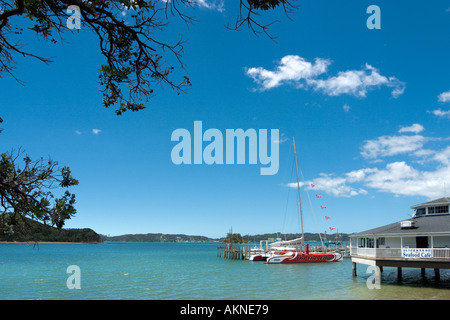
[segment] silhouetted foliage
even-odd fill
[[[0,241],[19,242],[28,242],[32,243],[37,242],[70,242],[93,243],[102,243],[103,241],[99,235],[91,229],[86,228],[84,229],[64,229],[52,227],[27,218],[25,218],[23,223],[12,227],[8,233],[0,233]]]
[[[154,93],[155,85],[167,85],[178,94],[189,88],[192,84],[186,75],[177,80],[172,79],[171,74],[175,67],[166,63],[170,56],[175,57],[182,69],[183,43],[182,38],[172,43],[163,31],[171,19],[179,18],[188,23],[194,23],[195,19],[184,12],[194,6],[197,0],[155,0],[151,1],[135,0],[111,0],[107,1],[95,0],[0,0],[0,77],[4,74],[8,74],[20,82],[15,76],[14,71],[16,62],[15,55],[21,55],[25,57],[33,57],[45,63],[53,62],[51,58],[39,56],[25,49],[16,38],[24,32],[22,18],[29,18],[34,25],[30,28],[36,35],[54,43],[64,40],[64,32],[72,32],[77,29],[69,29],[67,22],[74,12],[73,5],[77,8],[81,24],[80,28],[90,30],[99,40],[99,49],[106,61],[99,69],[99,80],[103,94],[103,107],[116,106],[116,114],[120,115],[127,110],[136,111],[146,108],[144,104]],[[260,22],[258,18],[263,11],[272,10],[280,6],[287,12],[293,8],[291,2],[296,0],[241,0],[237,3],[240,9],[234,26],[228,28],[238,30],[247,25],[255,34],[263,32],[273,39],[266,30],[274,21],[266,25]]]
[[[241,235],[239,234],[233,233],[235,234],[228,233],[226,237],[222,242],[224,244],[243,244],[247,243]]]
[[[75,195],[66,190],[60,197],[56,197],[53,192],[57,189],[61,191],[67,188],[78,184],[78,180],[72,177],[70,168],[66,166],[59,169],[57,162],[50,159],[45,159],[33,160],[23,152],[19,150],[18,152],[4,153],[0,154],[0,233],[8,233],[12,232],[15,226],[26,224],[28,218],[61,228],[64,224],[66,220],[70,219],[76,212],[75,205]]]

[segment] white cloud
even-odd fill
[[[220,12],[222,12],[225,10],[224,7],[224,1],[222,0],[193,0],[193,3],[198,6],[202,8],[204,8],[212,10],[216,10]]]
[[[350,111],[351,107],[349,105],[345,104],[344,103],[343,110],[348,113]]]
[[[432,155],[436,152],[435,151],[428,149],[419,149],[415,151],[411,154],[417,157],[424,157]]]
[[[438,97],[438,101],[441,102],[445,103],[446,102],[450,102],[450,89],[449,91],[441,93]]]
[[[348,185],[346,179],[341,177],[337,177],[333,175],[321,173],[319,177],[305,183],[300,183],[301,187],[305,186],[309,190],[313,190],[322,191],[328,194],[330,194],[336,197],[349,197],[354,196],[360,194],[366,194],[367,190],[354,188]],[[293,182],[286,185],[293,188],[297,188],[297,183]],[[310,185],[315,184],[314,188]]]
[[[431,112],[432,113],[437,116],[440,117],[446,117],[450,118],[450,110],[446,111],[440,110],[442,109],[438,109]]]
[[[427,139],[421,135],[402,135],[398,136],[385,136],[379,137],[374,140],[366,140],[362,148],[361,154],[364,158],[369,159],[375,159],[381,157],[391,156],[413,152],[422,148]]]
[[[199,7],[212,10],[216,10],[220,12],[221,12],[225,11],[224,4],[224,0],[191,0],[189,4],[198,6]],[[171,1],[172,0],[161,0],[162,2],[167,3]]]
[[[421,132],[424,131],[424,127],[421,125],[417,123],[416,123],[412,125],[407,127],[401,127],[399,131],[397,132],[402,133],[408,133],[406,132],[416,133],[416,134]]]
[[[427,111],[434,114],[435,116],[442,117],[450,118],[450,110],[444,111],[439,108],[433,111]],[[450,90],[449,90],[438,95],[438,100],[439,102],[444,103],[450,102]]]
[[[280,63],[274,71],[267,70],[261,67],[249,68],[246,71],[247,75],[253,78],[255,82],[259,85],[261,90],[266,90],[274,88],[286,83],[294,84],[298,88],[306,88],[310,87],[327,95],[332,96],[337,96],[345,94],[360,97],[365,97],[369,89],[376,87],[385,86],[393,88],[392,94],[395,99],[405,91],[405,84],[394,77],[387,77],[380,74],[379,70],[368,64],[361,70],[351,70],[338,72],[338,75],[323,79],[317,78],[322,74],[326,73],[331,62],[329,59],[316,58],[312,63],[297,55],[287,55],[281,59]]]
[[[445,181],[449,181],[450,177],[450,166],[443,167],[433,171],[420,171],[411,167],[403,161],[388,164],[385,169],[377,171],[371,175],[368,176],[366,180],[366,185],[377,190],[378,191],[392,193],[397,195],[416,196],[426,196],[430,198],[437,198],[443,196],[443,188]]]
[[[394,86],[394,88],[392,92],[392,96],[395,98],[397,98],[402,94],[403,94],[406,88],[406,85],[402,82],[395,78],[390,78],[390,81],[392,81],[391,86]]]
[[[91,129],[91,131],[90,132],[95,135],[97,135],[103,130],[97,129]],[[89,133],[89,131],[85,131],[87,130],[83,131],[75,130],[75,132],[77,135],[81,135],[84,134]]]
[[[331,174],[320,174],[320,177],[307,182],[315,185],[314,189],[319,190],[336,197],[349,197],[370,194],[365,188],[371,188],[378,192],[391,193],[395,195],[416,196],[425,196],[431,198],[443,197],[443,189],[444,183],[450,181],[450,163],[446,166],[439,168],[434,171],[421,171],[414,168],[409,165],[403,160],[398,162],[388,163],[385,168],[381,169],[375,168],[369,168],[352,171],[343,175],[346,177],[337,177]],[[446,161],[449,161],[450,154],[450,150],[447,150]],[[296,188],[297,183],[291,183],[287,185]],[[312,189],[308,184],[307,189]],[[353,185],[358,184],[362,186]]]
[[[282,133],[278,140],[273,140],[274,144],[275,143],[281,144],[289,140],[285,135],[286,134]]]
[[[314,63],[309,62],[300,56],[292,55],[288,55],[283,57],[275,71],[270,71],[260,67],[247,69],[245,73],[251,77],[261,86],[261,90],[267,90],[281,85],[286,82],[293,82],[300,86],[302,85],[299,81],[309,79],[319,75],[327,71],[327,67],[331,62],[325,59],[316,58]]]
[[[414,169],[408,165],[403,160],[398,162],[389,163],[386,165],[386,169],[379,170],[374,168],[373,172],[365,177],[365,181],[367,181],[369,186],[375,188],[379,189],[383,189],[385,183],[397,183],[405,179],[416,179],[419,175],[418,171]]]
[[[450,180],[450,146],[440,147],[434,150],[422,146],[433,141],[445,142],[450,140],[446,138],[427,137],[415,134],[416,135],[384,136],[368,141],[363,145],[361,154],[368,159],[402,154],[404,159],[387,163],[379,167],[373,164],[368,168],[363,168],[350,171],[341,175],[320,173],[318,177],[305,183],[306,188],[311,189],[310,182],[315,185],[314,189],[319,190],[336,197],[350,197],[369,194],[370,190],[378,192],[389,193],[395,196],[425,196],[431,199],[444,196],[444,184]],[[399,131],[406,132],[421,132],[425,130],[421,125],[402,127]],[[418,156],[423,157],[424,161],[415,161]],[[414,165],[408,163],[409,157],[412,157]],[[296,187],[296,184],[288,184],[292,187]],[[426,170],[422,165],[427,164]]]
[[[433,160],[437,161],[445,165],[450,165],[450,146],[447,147],[447,148],[438,152],[434,153],[433,158]]]
[[[351,183],[363,181],[366,178],[367,174],[370,174],[376,171],[378,169],[370,168],[367,168],[363,169],[355,170],[345,174],[346,176],[346,180]]]
[[[378,87],[384,85],[390,87],[394,87],[392,94],[395,98],[404,92],[404,84],[394,77],[387,78],[379,73],[377,69],[366,63],[364,70],[350,70],[338,73],[338,75],[324,80],[320,79],[318,80],[314,79],[309,82],[314,86],[315,90],[320,90],[330,96],[338,96],[344,94],[353,95],[359,97],[365,97],[369,89],[373,87]]]

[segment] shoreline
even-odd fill
[[[53,244],[105,244],[102,242],[54,242],[48,241],[38,242],[40,241],[34,242],[28,242],[10,241],[0,241],[0,244],[21,244],[30,245]]]

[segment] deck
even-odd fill
[[[402,268],[420,268],[423,275],[426,269],[434,269],[437,281],[439,281],[439,269],[450,269],[450,248],[367,248],[351,247],[352,271],[353,276],[356,276],[356,263],[379,267],[379,268],[388,267],[397,267],[399,281],[402,277],[401,272]]]

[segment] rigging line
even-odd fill
[[[300,205],[299,200],[297,200],[297,207],[298,215],[297,213],[298,220],[298,224],[297,224],[299,228],[299,236],[300,234],[303,238],[303,236],[301,228],[301,217],[302,213],[300,208],[301,204]]]
[[[310,195],[309,197],[309,193],[307,189],[308,188],[305,188],[309,201],[311,208],[311,209],[313,213],[314,221],[315,221],[319,236],[322,246],[323,248],[324,244],[321,235],[320,231],[315,215],[311,200]],[[303,182],[305,185],[305,182],[302,171],[300,166],[299,170],[302,177]]]
[[[282,233],[285,233],[285,228],[287,213],[288,206],[289,202],[289,199],[291,188],[288,184],[288,194],[286,203],[284,216],[282,229]],[[293,172],[294,166],[294,162],[292,162],[291,174],[289,180],[287,181],[292,181]],[[289,155],[290,157],[290,152]],[[285,238],[286,240],[286,237]]]

